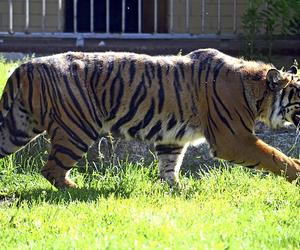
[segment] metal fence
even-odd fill
[[[0,30],[0,35],[21,36],[33,36],[42,37],[46,36],[55,37],[72,37],[76,38],[80,37],[89,38],[173,38],[195,38],[219,36],[221,34],[222,16],[222,5],[221,0],[215,0],[216,14],[216,18],[212,21],[216,22],[216,28],[214,32],[209,33],[205,33],[207,22],[207,16],[206,9],[210,1],[208,0],[197,0],[197,6],[200,6],[198,19],[200,20],[199,25],[199,29],[195,32],[191,33],[191,12],[194,7],[195,1],[189,0],[167,0],[167,30],[166,32],[158,32],[159,21],[158,16],[158,0],[135,0],[137,5],[137,31],[132,33],[127,33],[125,27],[127,18],[126,13],[126,0],[121,0],[121,30],[117,33],[113,33],[110,28],[111,17],[110,6],[114,1],[104,0],[106,7],[105,13],[106,27],[104,32],[96,32],[94,27],[95,21],[95,14],[94,5],[96,0],[85,0],[90,2],[89,22],[90,26],[88,32],[78,32],[78,14],[80,10],[78,8],[78,0],[73,0],[73,32],[65,32],[64,27],[64,20],[65,16],[64,9],[66,3],[65,0],[56,0],[57,19],[56,24],[56,30],[50,32],[46,30],[47,18],[47,11],[49,0],[41,0],[41,16],[40,31],[30,32],[31,19],[30,8],[37,1],[29,0],[24,0],[23,4],[25,4],[24,13],[24,31],[16,31],[14,23],[15,19],[14,9],[16,4],[14,0],[8,0],[8,31]],[[142,8],[144,1],[153,1],[153,17],[153,32],[149,33],[143,31],[143,15],[145,14]],[[221,35],[230,36],[234,36],[237,31],[237,0],[227,0],[227,5],[230,4],[232,12],[231,19],[231,32]],[[178,4],[178,1],[184,2],[185,9],[183,10],[184,14],[180,16],[182,20],[179,22],[184,22],[184,29],[180,32],[176,32],[175,27],[175,22],[179,15],[175,15],[175,4]],[[50,1],[53,5],[54,0]]]

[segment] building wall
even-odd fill
[[[217,33],[217,4],[218,0],[206,0],[205,17],[205,25],[204,32],[202,32],[202,0],[190,0],[190,28],[188,33],[196,34],[207,33],[205,34]],[[233,4],[234,0],[220,0],[221,4],[221,33],[233,33]],[[42,32],[42,0],[30,0],[30,17],[29,32]],[[173,33],[185,33],[185,19],[186,21],[185,12],[186,0],[174,0],[174,20]],[[45,28],[45,32],[53,32],[58,31],[58,0],[47,0],[47,8]],[[24,31],[25,25],[25,0],[13,0],[14,6],[14,31]],[[160,6],[164,7],[158,11],[158,19],[160,22],[158,29],[159,32],[164,32],[169,29],[170,11],[169,4],[169,0],[158,0]],[[8,31],[9,27],[9,9],[8,0],[2,0],[0,3],[0,31]],[[153,24],[153,19],[151,22],[151,16],[153,15],[152,4],[150,8],[145,8],[151,0],[144,0],[144,13],[148,10],[148,13],[144,17],[144,23],[143,27],[145,32],[152,32],[151,27]],[[237,0],[237,33],[242,33],[241,17],[247,4],[247,0]],[[64,27],[64,21],[62,17],[62,27]],[[62,14],[64,15],[64,8],[63,6]],[[160,3],[164,1],[164,5]]]
[[[194,34],[199,34],[203,33],[207,34],[212,33],[217,33],[218,29],[218,10],[217,6],[218,0],[206,0],[205,3],[204,30],[202,33],[202,0],[190,0],[190,16],[189,20],[190,24],[190,30],[187,32]],[[233,12],[233,0],[220,0],[221,3],[220,8],[221,17],[220,20],[220,29],[221,33],[233,33],[233,25],[234,21]],[[174,25],[173,32],[178,33],[185,32],[186,26],[185,16],[186,10],[186,0],[174,0]],[[247,0],[237,0],[237,17],[236,22],[237,34],[242,32],[242,23],[241,19],[244,12],[247,4]],[[168,16],[170,16],[170,12],[169,10]]]
[[[42,32],[42,0],[30,0],[30,11],[29,32]],[[45,32],[53,32],[58,31],[58,0],[47,0],[45,28]],[[13,0],[13,11],[14,15],[13,22],[13,27],[15,32],[20,32],[24,31],[25,25],[25,20],[26,16],[25,15],[26,7],[25,0]],[[9,27],[9,4],[7,0],[0,0],[0,31],[8,31]],[[62,17],[62,28],[64,22]],[[64,13],[64,10],[61,11]]]

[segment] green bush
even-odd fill
[[[246,52],[248,57],[253,57],[255,50],[255,41],[257,37],[261,35],[265,36],[269,43],[269,56],[271,56],[272,50],[272,43],[274,39],[277,35],[283,36],[290,35],[300,35],[300,0],[249,0],[246,9],[242,18],[243,29],[246,40]]]

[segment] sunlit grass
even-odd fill
[[[0,169],[0,186],[2,200],[0,204],[0,237],[3,248],[20,249],[98,249],[142,249],[296,249],[300,248],[300,224],[298,219],[300,211],[300,198],[299,187],[287,182],[282,178],[271,175],[267,176],[247,171],[240,167],[230,169],[214,170],[198,178],[181,176],[181,189],[173,189],[159,181],[156,176],[156,165],[146,166],[139,164],[122,163],[117,167],[109,167],[101,174],[94,172],[84,173],[74,172],[73,178],[80,185],[78,190],[58,191],[37,173],[19,173],[12,168],[13,158],[5,160]]]

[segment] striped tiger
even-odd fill
[[[76,187],[75,183],[69,178],[70,169],[88,150],[91,145],[102,135],[110,131],[114,135],[121,135],[128,139],[145,140],[154,143],[158,159],[160,177],[172,185],[179,183],[178,174],[187,146],[205,140],[209,143],[212,154],[216,157],[251,168],[268,170],[279,175],[283,174],[289,181],[295,180],[300,171],[300,161],[288,157],[278,150],[268,145],[254,135],[254,126],[256,121],[261,120],[274,129],[289,123],[299,126],[300,120],[300,79],[296,76],[297,68],[293,67],[287,72],[279,71],[271,65],[253,61],[248,61],[226,55],[214,49],[200,49],[183,56],[151,56],[132,53],[117,53],[113,52],[97,53],[71,52],[33,59],[19,66],[8,79],[0,104],[0,134],[1,140],[0,157],[4,157],[15,152],[44,132],[49,136],[51,143],[48,159],[41,171],[42,175],[57,188]]]

